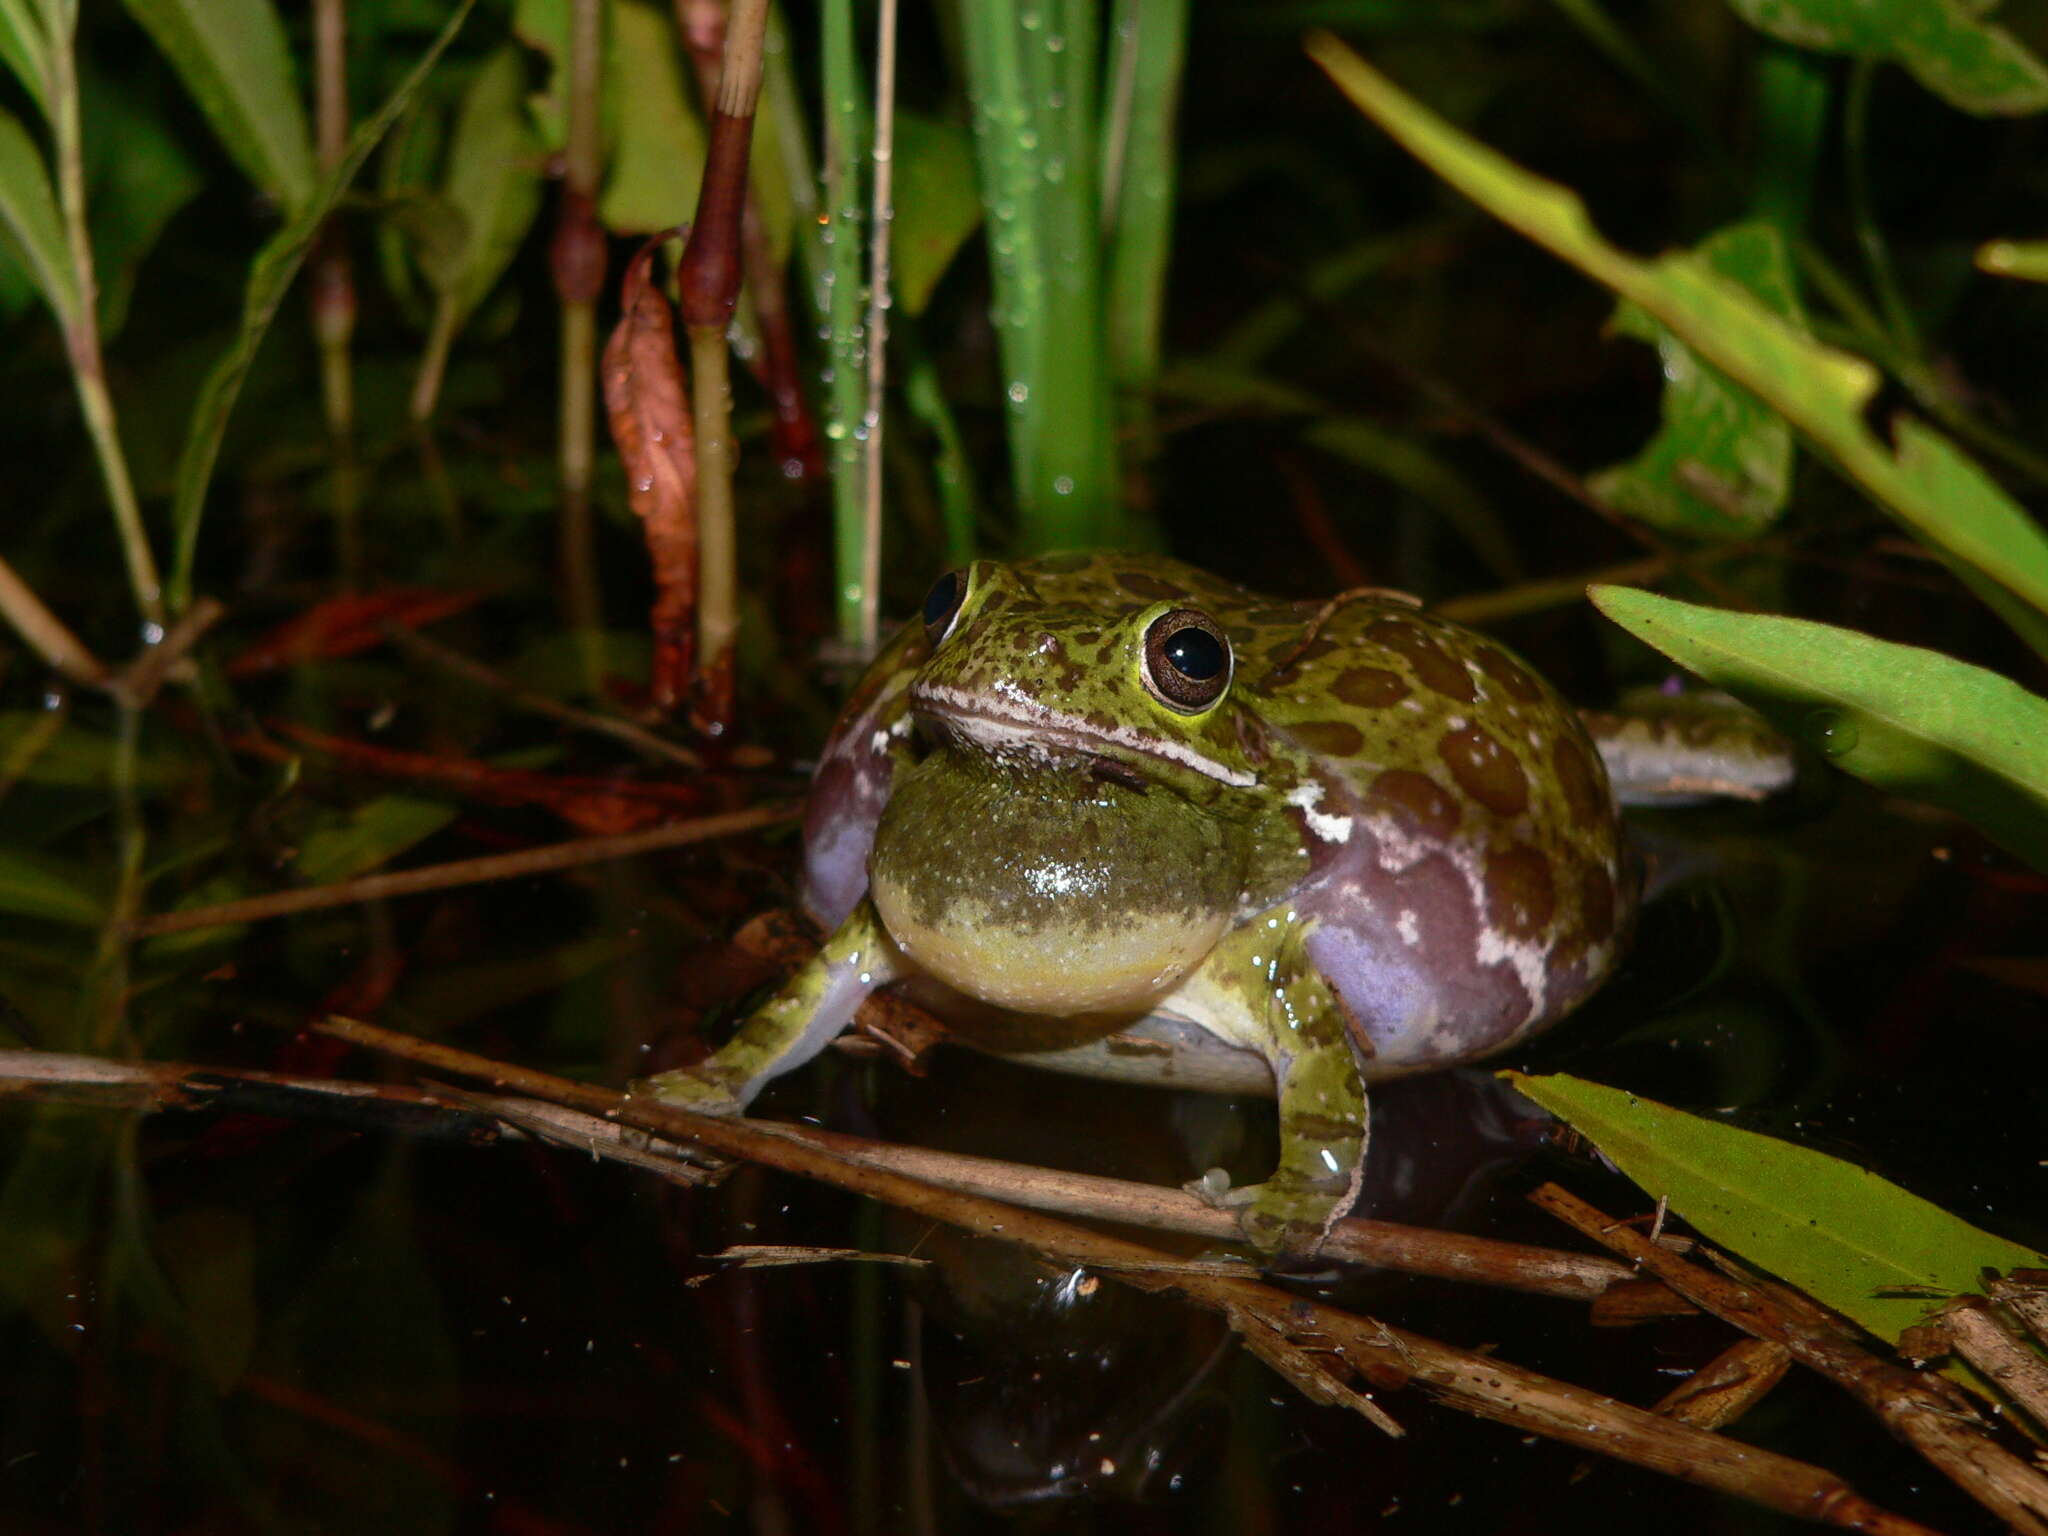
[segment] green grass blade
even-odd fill
[[[1898,452],[1871,432],[1862,417],[1879,384],[1879,373],[1864,360],[1817,343],[1711,269],[1697,254],[1682,252],[1640,262],[1599,237],[1578,197],[1563,187],[1531,175],[1429,112],[1328,34],[1313,34],[1309,50],[1356,105],[1434,172],[1489,212],[1650,314],[1709,363],[1776,409],[1889,512],[1939,551],[1964,562],[2048,612],[2048,536],[1993,480],[1931,429],[1903,417],[1897,423]]]
[[[78,312],[78,297],[69,261],[60,212],[42,154],[18,118],[0,108],[0,223],[14,239],[12,254],[19,257],[60,322],[69,327]]]
[[[2048,1266],[2048,1256],[1976,1228],[1865,1169],[1825,1154],[1565,1075],[1535,1077],[1503,1073],[1512,1086],[1572,1125],[1654,1198],[1669,1200],[1671,1208],[1715,1244],[1784,1279],[1890,1342],[1951,1294],[1980,1294],[1981,1271]]]
[[[95,893],[89,869],[22,849],[0,848],[0,912],[47,920],[95,930],[106,920],[105,897]]]
[[[1595,587],[1590,595],[1602,612],[1638,638],[1765,713],[1782,732],[1817,748],[1834,764],[1878,786],[1954,811],[2036,866],[2048,870],[2048,702],[1998,674],[1932,652],[1805,620],[1724,612],[1621,587]]]
[[[1106,296],[1108,365],[1118,390],[1138,395],[1150,390],[1159,372],[1161,324],[1172,232],[1175,189],[1175,124],[1186,45],[1187,0],[1118,0],[1113,22],[1115,66],[1110,92],[1125,107],[1113,121],[1119,125],[1105,150],[1102,198],[1114,213],[1109,225],[1109,259]]]
[[[48,113],[47,52],[49,43],[37,18],[30,11],[28,0],[0,0],[0,60],[16,77],[41,111]]]
[[[255,354],[318,232],[377,145],[401,115],[466,20],[477,0],[464,0],[418,63],[381,107],[357,127],[341,161],[321,183],[311,199],[255,257],[246,285],[240,333],[209,373],[199,392],[176,474],[173,507],[175,554],[169,592],[174,609],[188,606],[198,535],[207,491],[228,420]]]
[[[131,15],[147,30],[175,69],[228,152],[253,182],[291,215],[297,215],[315,196],[317,175],[307,121],[282,24],[271,0],[124,0]]]

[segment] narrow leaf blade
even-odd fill
[[[1791,1283],[1888,1341],[1919,1321],[1940,1296],[1884,1294],[1901,1291],[1978,1294],[1981,1271],[2048,1266],[2048,1256],[1972,1226],[1875,1174],[1829,1155],[1567,1075],[1533,1077],[1504,1073],[1516,1089],[1569,1123],[1654,1198],[1661,1199],[1709,1240]]]
[[[316,173],[307,121],[282,25],[271,0],[125,0],[128,10],[149,33],[175,69],[231,157],[262,191],[294,215],[315,195]]]
[[[377,112],[358,126],[340,163],[321,183],[309,202],[258,252],[245,286],[242,324],[236,339],[210,371],[198,395],[177,470],[172,511],[177,552],[169,589],[172,605],[181,608],[190,602],[192,571],[204,502],[227,422],[257,350],[319,230],[382,137],[399,118],[464,23],[477,0],[464,0],[416,65]]]
[[[1878,786],[1951,809],[2036,866],[2048,869],[2048,703],[2005,677],[1936,653],[1805,620],[1725,612],[1621,587],[1595,587],[1590,596],[1604,614],[1648,644],[1762,711],[1784,733],[1818,748],[1836,765]]]
[[[78,311],[77,293],[72,278],[59,210],[42,154],[18,118],[0,108],[0,224],[4,224],[37,287],[61,322],[69,326]]]

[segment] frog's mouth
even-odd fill
[[[998,756],[1032,758],[1046,763],[1068,758],[1084,761],[1097,776],[1129,782],[1133,771],[1128,759],[1133,756],[1170,764],[1233,787],[1248,788],[1257,782],[1255,776],[1206,756],[1185,743],[1120,725],[1105,725],[1053,709],[1016,694],[988,694],[920,680],[910,688],[909,701],[913,713],[926,727]]]

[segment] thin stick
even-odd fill
[[[1175,1293],[1225,1316],[1259,1356],[1319,1399],[1361,1410],[1370,1403],[1352,1381],[1383,1387],[1414,1384],[1464,1411],[1622,1459],[1799,1516],[1885,1536],[1931,1536],[1927,1528],[1872,1505],[1832,1473],[1700,1431],[1491,1357],[1473,1353],[1255,1281],[1197,1271],[1150,1247],[1076,1227],[1028,1210],[939,1189],[903,1175],[842,1160],[805,1142],[738,1120],[703,1116],[645,1098],[622,1099],[608,1092],[342,1018],[329,1018],[320,1031],[439,1070],[478,1078],[663,1136],[691,1141],[727,1155],[753,1159],[1002,1241],[1023,1244],[1058,1262],[1098,1270],[1124,1284],[1155,1293]]]
[[[133,1062],[26,1050],[0,1052],[0,1098],[152,1110],[236,1108],[268,1113],[296,1107],[323,1115],[435,1134],[473,1134],[473,1126],[433,1126],[421,1113],[452,1101],[603,1157],[648,1166],[648,1159],[627,1154],[652,1150],[665,1175],[677,1161],[677,1145],[623,1132],[617,1123],[565,1110],[539,1099],[473,1095],[326,1078],[308,1078],[170,1062]],[[1238,1236],[1233,1217],[1180,1190],[888,1143],[776,1121],[744,1122],[820,1148],[839,1157],[960,1191],[1060,1214],[1235,1242]],[[1340,1221],[1320,1251],[1324,1257],[1580,1301],[1637,1278],[1631,1267],[1611,1259],[1381,1221]],[[683,1165],[682,1178],[700,1178],[702,1162]]]
[[[878,605],[883,490],[884,396],[890,291],[890,246],[893,217],[893,135],[897,49],[897,0],[881,0],[878,10],[869,287],[865,329],[867,402],[864,414],[864,510],[860,566],[859,654],[864,658],[873,655],[878,641],[879,609]]]
[[[577,839],[526,850],[368,876],[307,889],[286,891],[189,910],[155,914],[137,920],[130,931],[141,936],[256,921],[382,899],[546,873],[722,837],[795,820],[799,808],[787,805],[770,805],[628,833]]]
[[[605,8],[599,0],[574,0],[570,7],[567,106],[562,189],[549,263],[558,301],[558,437],[560,598],[565,616],[575,633],[586,687],[593,695],[601,692],[603,603],[591,503],[595,442],[598,357],[596,310],[606,276],[606,246],[595,212],[602,171],[601,94]]]
[[[62,316],[66,347],[82,411],[104,480],[136,603],[147,623],[158,627],[165,621],[162,582],[119,438],[112,398],[107,388],[97,317],[98,291],[87,216],[79,89],[74,56],[77,9],[74,4],[46,9],[54,22],[47,59],[50,115],[60,205],[72,271],[76,312]]]
[[[0,612],[29,646],[56,672],[78,685],[105,689],[112,680],[111,669],[85,646],[4,560],[0,557]]]
[[[2026,1536],[2048,1536],[2048,1479],[1999,1446],[1961,1390],[1939,1377],[1916,1371],[1869,1353],[1841,1321],[1795,1291],[1768,1281],[1714,1274],[1658,1246],[1555,1184],[1545,1184],[1530,1195],[1533,1202],[1586,1236],[1635,1263],[1702,1308],[1752,1336],[1785,1346],[1799,1361],[1835,1381],[1875,1412],[1892,1434],[1922,1454],[1981,1504]]]
[[[409,627],[397,624],[386,624],[383,631],[392,642],[415,657],[478,686],[500,694],[509,704],[580,730],[612,737],[647,755],[693,769],[702,768],[702,759],[693,751],[626,720],[577,708],[519,685],[488,666]]]

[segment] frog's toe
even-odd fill
[[[1331,1214],[1332,1202],[1309,1192],[1292,1190],[1280,1180],[1232,1187],[1224,1170],[1214,1168],[1183,1187],[1212,1207],[1231,1212],[1245,1240],[1264,1254],[1299,1260],[1313,1258],[1322,1241]]]
[[[661,1102],[705,1114],[736,1115],[742,1111],[743,1104],[731,1081],[724,1076],[699,1066],[675,1069],[632,1082],[630,1092],[636,1096],[653,1097]]]

